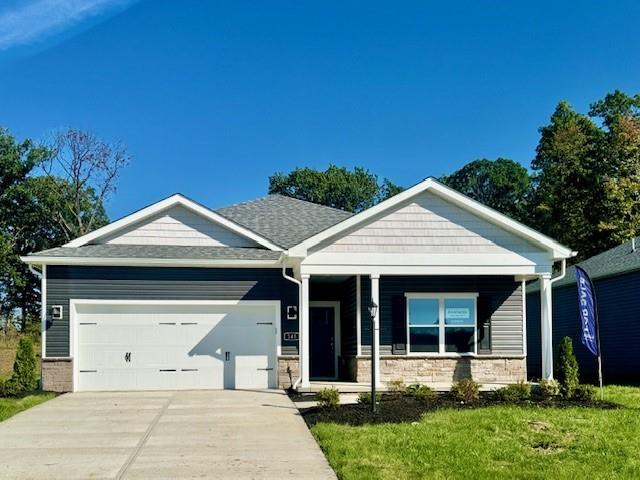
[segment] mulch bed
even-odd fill
[[[551,401],[544,401],[539,398],[532,397],[531,400],[515,402],[506,402],[497,400],[491,393],[481,393],[480,399],[472,403],[461,402],[449,394],[439,394],[436,399],[426,402],[407,395],[383,395],[377,406],[376,414],[371,411],[371,406],[366,404],[345,404],[333,409],[314,407],[300,409],[301,414],[306,422],[310,427],[320,422],[328,422],[356,426],[368,424],[395,423],[410,423],[419,421],[424,414],[441,409],[470,409],[485,408],[500,405],[538,406],[544,408],[551,407],[555,408],[586,407],[608,409],[622,408],[617,404],[610,402],[597,400],[585,401],[569,400],[558,398]],[[313,397],[306,396],[303,398],[311,400]],[[299,396],[295,399],[300,400]]]

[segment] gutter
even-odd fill
[[[282,274],[283,278],[291,282],[296,284],[298,287],[298,329],[300,329],[300,311],[302,304],[302,282],[291,276],[287,275],[285,261],[287,257],[285,253],[283,253],[280,259],[282,266]],[[291,389],[297,390],[298,386],[302,380],[300,368],[298,369],[299,373],[298,377],[293,383]],[[300,362],[300,350],[298,353],[299,360]],[[300,346],[300,340],[298,340],[299,344]]]

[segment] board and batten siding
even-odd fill
[[[182,206],[174,206],[136,224],[118,232],[102,240],[101,243],[114,244],[141,245],[207,246],[258,247],[256,243],[231,231],[224,227]]]
[[[383,215],[369,223],[323,245],[317,252],[328,253],[463,253],[469,254],[508,253],[543,253],[541,249],[521,238],[429,192],[424,192],[392,212]]]
[[[126,267],[75,267],[50,265],[47,269],[47,314],[46,357],[69,357],[69,299],[154,300],[281,300],[282,331],[298,331],[298,321],[286,320],[286,305],[297,305],[297,286],[283,279],[280,269],[214,269],[192,268]],[[50,308],[54,305],[62,305],[64,309],[62,320],[51,320]],[[297,352],[297,342],[282,341],[283,354]]]
[[[603,375],[604,382],[629,382],[636,383],[640,378],[640,358],[636,347],[640,342],[640,296],[638,292],[640,285],[640,272],[636,271],[593,280],[598,304]],[[574,351],[579,364],[581,377],[586,381],[597,381],[597,359],[581,343],[581,326],[578,310],[578,294],[576,284],[571,284],[553,288],[553,348],[556,355],[562,338],[566,336],[572,338]],[[533,287],[527,295],[527,333],[528,348],[527,368],[530,378],[539,378],[541,374],[540,289]]]
[[[381,355],[392,355],[393,337],[392,301],[395,296],[403,296],[407,293],[453,293],[476,292],[487,301],[490,314],[491,355],[518,356],[523,354],[523,320],[521,283],[514,280],[513,276],[380,276],[380,347]],[[361,344],[363,355],[369,355],[371,342],[371,323],[363,313]],[[362,276],[363,282],[362,311],[366,313],[370,296],[370,279]]]

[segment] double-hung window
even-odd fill
[[[440,294],[418,293],[406,293],[407,306],[408,352],[420,354],[450,354],[469,354],[476,353],[476,337],[477,293],[444,293]]]

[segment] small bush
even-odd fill
[[[573,349],[572,341],[570,337],[564,337],[561,342],[559,350],[558,361],[558,379],[561,386],[561,393],[566,398],[572,398],[574,390],[579,384],[579,367]]]
[[[473,403],[479,399],[479,394],[480,384],[469,378],[456,382],[452,385],[451,392],[457,400],[467,403]]]
[[[541,380],[539,383],[539,391],[540,395],[543,400],[548,401],[560,395],[561,387],[558,381],[554,379],[548,380]]]
[[[371,404],[371,393],[369,392],[359,392],[357,399],[358,404],[369,405]],[[377,402],[379,402],[382,396],[378,393],[376,393],[376,398]]]
[[[412,397],[421,401],[426,402],[433,401],[437,397],[437,393],[433,389],[426,385],[418,384],[412,384],[407,387],[407,394]]]
[[[595,399],[596,395],[596,387],[590,384],[579,384],[574,388],[573,393],[572,399],[580,401],[591,401]]]
[[[21,337],[19,341],[15,360],[11,377],[2,382],[0,386],[0,394],[3,396],[16,396],[36,390],[38,386],[38,382],[39,374],[37,365],[37,361],[31,340],[26,337]]]
[[[530,399],[531,393],[531,385],[523,381],[521,381],[515,384],[511,384],[501,388],[495,391],[494,394],[498,400],[509,402],[513,402],[522,401]]]
[[[335,409],[338,407],[340,398],[338,389],[333,388],[324,388],[319,391],[316,396],[317,403],[320,408],[329,409]]]
[[[395,379],[388,382],[388,391],[389,393],[394,395],[399,396],[405,393],[406,391],[406,387],[404,381],[401,379]]]

